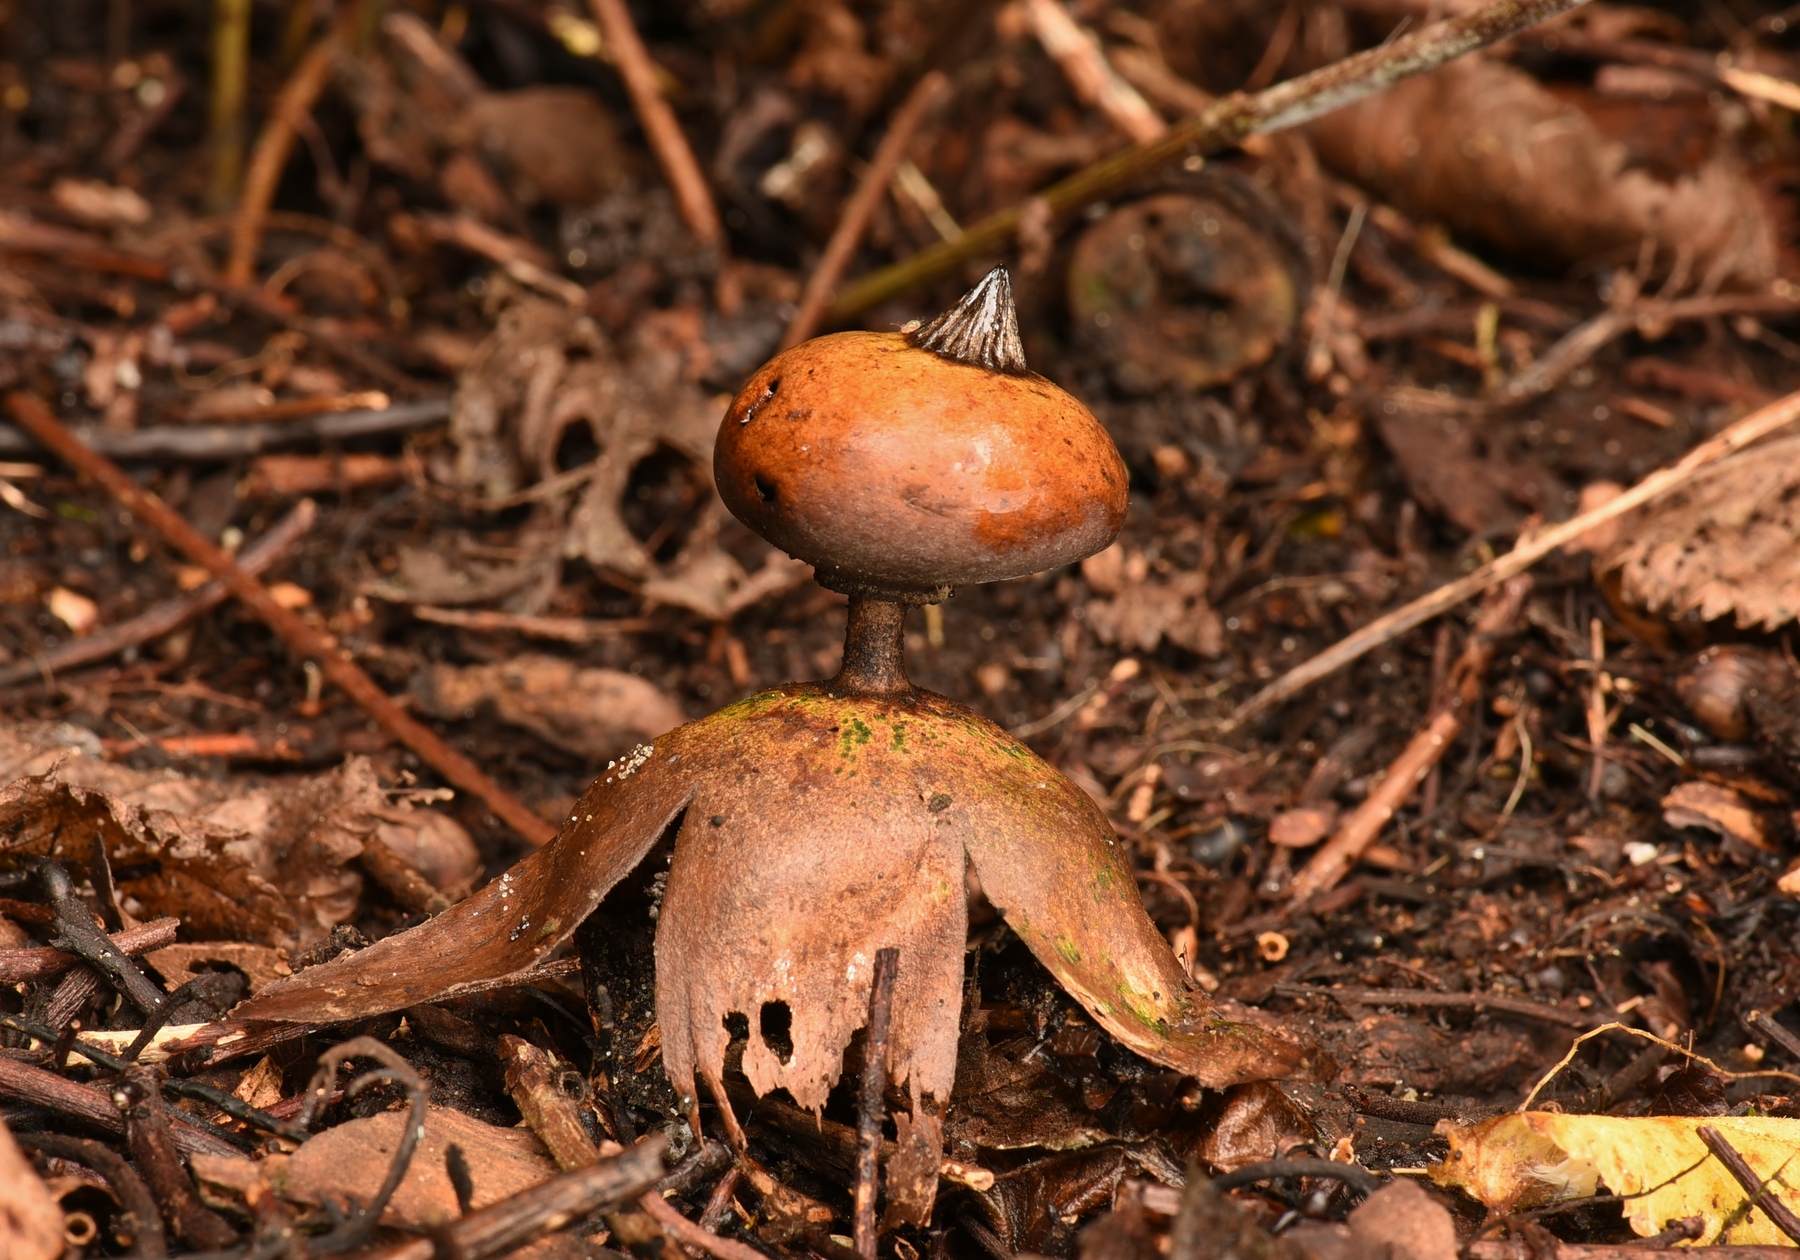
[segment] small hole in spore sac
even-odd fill
[[[760,1010],[759,1029],[763,1042],[777,1057],[783,1065],[789,1064],[794,1048],[791,1036],[792,1016],[789,1006],[783,1001],[765,1002]]]
[[[728,1035],[733,1041],[740,1040],[747,1040],[749,1035],[749,1026],[747,1017],[743,1012],[733,1011],[724,1016],[723,1023]]]
[[[767,477],[760,473],[753,476],[753,482],[756,493],[761,501],[772,504],[778,502],[778,489],[775,483]]]
[[[747,425],[763,407],[775,397],[782,380],[778,377],[771,380],[765,387],[762,393],[747,406],[740,420],[740,425]]]

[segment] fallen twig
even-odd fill
[[[129,432],[110,432],[98,426],[70,430],[89,448],[110,458],[131,460],[158,459],[221,461],[251,456],[279,447],[405,431],[439,423],[450,414],[450,400],[445,397],[398,403],[386,408],[337,412],[281,424],[235,424],[156,426]],[[9,426],[0,425],[0,454],[19,454],[36,450],[26,435]]]
[[[853,1203],[854,1247],[864,1260],[875,1260],[877,1243],[875,1205],[885,1107],[882,1102],[888,1075],[888,1041],[898,960],[898,948],[889,947],[877,951],[872,976],[864,1062],[858,1101],[856,1173]]]
[[[583,1125],[576,1103],[552,1079],[553,1065],[547,1051],[517,1036],[503,1035],[498,1042],[506,1089],[526,1122],[563,1170],[582,1169],[596,1162],[601,1153]]]
[[[713,249],[723,265],[726,246],[723,228],[707,182],[673,111],[662,94],[655,67],[641,39],[624,0],[589,0],[589,7],[610,49],[648,142],[671,187],[684,223],[703,246]]]
[[[426,1084],[414,1068],[385,1043],[364,1035],[336,1045],[321,1056],[306,1094],[307,1103],[297,1122],[302,1129],[309,1128],[333,1093],[339,1067],[350,1058],[373,1058],[380,1066],[356,1077],[344,1088],[344,1098],[353,1098],[373,1084],[386,1082],[402,1085],[410,1096],[410,1114],[397,1142],[386,1176],[370,1201],[313,1246],[314,1254],[329,1254],[355,1249],[367,1243],[388,1204],[404,1178],[418,1143],[423,1139],[427,1112]]]
[[[10,985],[57,976],[82,963],[82,958],[74,953],[51,947],[34,947],[0,951],[0,984]],[[160,918],[113,934],[110,938],[112,946],[122,954],[135,956],[159,949],[174,943],[180,923],[178,918]]]
[[[1463,1253],[1468,1260],[1653,1260],[1677,1254],[1685,1260],[1793,1260],[1794,1248],[1768,1245],[1743,1245],[1670,1248],[1648,1240],[1637,1244],[1602,1245],[1561,1242],[1552,1238],[1543,1244],[1533,1238],[1512,1240],[1479,1240],[1468,1243]]]
[[[1237,145],[1252,135],[1289,128],[1373,94],[1404,78],[1436,67],[1586,2],[1582,0],[1499,0],[1473,13],[1448,19],[1251,96],[1233,93],[1193,118],[1177,123],[1160,139],[1112,154],[1016,205],[991,215],[970,227],[956,240],[939,243],[866,277],[842,291],[830,311],[830,319],[845,318],[946,273],[967,261],[1000,248],[1015,235],[1026,206],[1041,201],[1056,215],[1065,215],[1112,194],[1147,174],[1189,156],[1210,155]]]
[[[136,617],[60,643],[54,647],[0,669],[0,688],[40,677],[48,681],[55,673],[106,659],[122,651],[168,634],[222,602],[229,592],[214,580],[198,588],[161,602]],[[285,556],[295,543],[315,524],[317,512],[312,500],[304,500],[267,532],[245,548],[236,561],[247,573],[261,574]]]
[[[1660,336],[1677,323],[1732,314],[1782,314],[1800,309],[1800,299],[1782,294],[1754,293],[1712,295],[1667,301],[1644,300],[1622,308],[1603,311],[1569,331],[1538,358],[1500,386],[1496,397],[1509,404],[1527,401],[1548,392],[1605,346],[1633,329]]]
[[[721,1260],[766,1260],[762,1253],[742,1242],[725,1238],[702,1228],[685,1217],[666,1201],[659,1192],[652,1191],[641,1196],[639,1206],[678,1244],[698,1248]]]
[[[1168,125],[1128,81],[1110,66],[1096,36],[1076,23],[1059,0],[1026,0],[1024,10],[1036,37],[1046,53],[1058,62],[1079,100],[1099,109],[1114,126],[1136,143],[1155,142],[1168,132]]]
[[[72,1081],[41,1068],[0,1055],[0,1097],[9,1097],[94,1126],[109,1133],[122,1134],[125,1129],[125,1120],[106,1093],[99,1089]],[[206,1131],[178,1118],[172,1118],[171,1131],[176,1146],[185,1154],[201,1153],[237,1157],[243,1154],[238,1148]]]
[[[430,1260],[439,1256],[457,1256],[464,1260],[484,1260],[510,1252],[537,1238],[562,1229],[598,1211],[626,1203],[640,1196],[661,1198],[656,1192],[643,1193],[662,1176],[667,1137],[657,1132],[625,1151],[581,1169],[562,1173],[510,1197],[472,1212],[448,1226],[439,1238],[414,1239],[374,1253],[369,1260]],[[744,1248],[754,1260],[766,1260],[758,1252]]]
[[[1800,391],[1788,395],[1746,417],[1696,447],[1676,464],[1650,474],[1620,495],[1593,510],[1520,539],[1512,551],[1374,621],[1276,679],[1240,705],[1230,717],[1232,727],[1285,700],[1409,630],[1531,567],[1545,556],[1603,524],[1662,497],[1692,480],[1697,473],[1800,418]]]
[[[612,640],[626,634],[647,631],[655,626],[649,618],[600,619],[505,613],[487,610],[466,610],[417,605],[412,608],[413,616],[423,621],[479,631],[506,632],[570,643],[592,643]]]
[[[415,220],[425,235],[438,242],[451,244],[494,262],[520,283],[556,299],[576,310],[583,309],[587,300],[587,289],[549,270],[536,247],[471,218],[460,216],[424,215]]]
[[[533,845],[543,845],[557,830],[398,705],[361,669],[333,636],[311,624],[276,601],[265,586],[152,493],[139,486],[123,470],[82,443],[53,417],[47,407],[32,395],[16,391],[7,396],[8,411],[32,436],[63,460],[104,487],[116,501],[209,571],[302,657],[316,660],[322,671],[386,729],[452,783],[483,801],[493,813]]]
[[[1480,682],[1493,655],[1498,640],[1516,621],[1532,584],[1528,576],[1517,575],[1489,597],[1450,676],[1447,699],[1394,760],[1377,786],[1307,863],[1290,885],[1291,904],[1297,907],[1336,886],[1378,837],[1383,829],[1452,744],[1479,697]]]
[[[1583,1012],[1523,999],[1483,993],[1396,989],[1356,988],[1328,988],[1312,985],[1277,983],[1273,992],[1287,997],[1327,999],[1337,1003],[1367,1006],[1389,1006],[1467,1010],[1477,1014],[1490,1011],[1582,1030],[1595,1028],[1602,1020]]]
[[[1796,1243],[1800,1245],[1800,1217],[1783,1201],[1778,1193],[1770,1193],[1772,1181],[1765,1181],[1717,1129],[1709,1125],[1699,1125],[1695,1133],[1746,1193],[1745,1208],[1760,1209],[1781,1232]]]
[[[25,1147],[49,1155],[83,1164],[105,1180],[124,1210],[120,1224],[123,1232],[132,1242],[141,1260],[163,1260],[167,1255],[167,1244],[156,1202],[143,1180],[125,1159],[101,1142],[70,1136],[39,1133],[17,1133],[15,1138]]]
[[[856,190],[845,203],[834,231],[806,284],[797,309],[784,334],[780,349],[791,348],[813,335],[877,207],[925,116],[947,93],[950,81],[939,71],[931,71],[921,78],[895,113]]]
[[[162,1097],[162,1069],[131,1064],[112,1089],[114,1104],[120,1104],[126,1120],[127,1143],[134,1163],[144,1177],[167,1218],[183,1239],[201,1249],[221,1249],[237,1242],[237,1231],[215,1212],[201,1204],[176,1148],[170,1115]]]
[[[75,893],[72,879],[61,865],[53,861],[43,861],[37,872],[55,912],[58,932],[52,943],[55,947],[80,956],[108,978],[117,990],[147,1015],[154,1016],[165,1004],[167,996],[131,957],[124,952],[96,924],[87,904]]]
[[[344,42],[345,35],[360,21],[361,3],[344,4],[325,35],[308,50],[283,87],[259,136],[245,175],[232,232],[231,247],[223,278],[230,286],[246,286],[254,282],[255,261],[268,211],[303,117],[309,113],[323,89],[334,60]]]

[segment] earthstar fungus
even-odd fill
[[[940,598],[951,585],[1012,577],[1074,562],[1110,544],[1125,517],[1126,471],[1107,433],[1080,403],[1024,366],[1006,273],[998,268],[946,315],[907,334],[843,333],[807,341],[765,364],[732,403],[716,441],[715,474],[726,505],[772,542],[815,566],[820,582],[850,595],[843,669],[832,680],[774,687],[672,731],[610,766],[579,801],[557,838],[472,897],[424,924],[267,988],[235,1011],[236,1018],[314,1022],[351,1019],[454,996],[543,962],[673,827],[678,829],[656,932],[656,1010],[667,1077],[686,1101],[700,1076],[719,1103],[732,1014],[757,1031],[766,1005],[786,1004],[791,1045],[750,1034],[741,1065],[756,1092],[785,1089],[802,1108],[822,1109],[866,1013],[876,952],[899,948],[887,1068],[913,1099],[912,1116],[900,1116],[901,1148],[934,1171],[955,1068],[964,968],[966,867],[1030,950],[1092,1017],[1138,1054],[1214,1086],[1322,1070],[1309,1051],[1254,1027],[1227,1022],[1179,964],[1143,909],[1133,874],[1105,816],[1087,795],[999,727],[961,704],[910,686],[903,667],[904,607]],[[904,1215],[929,1214],[929,1188]]]

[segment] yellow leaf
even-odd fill
[[[1470,1127],[1446,1127],[1450,1154],[1429,1173],[1438,1184],[1461,1189],[1490,1208],[1505,1213],[1607,1191],[1620,1196],[1631,1227],[1640,1237],[1658,1234],[1672,1221],[1693,1216],[1702,1218],[1705,1232],[1694,1242],[1794,1246],[1761,1209],[1745,1210],[1746,1193],[1695,1132],[1701,1124],[1715,1128],[1786,1205],[1800,1212],[1800,1120],[1753,1117],[1620,1117],[1529,1112],[1505,1115]]]

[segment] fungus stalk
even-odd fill
[[[850,597],[842,666],[830,685],[836,693],[851,695],[889,695],[912,689],[904,668],[904,630],[905,604],[859,595]]]

